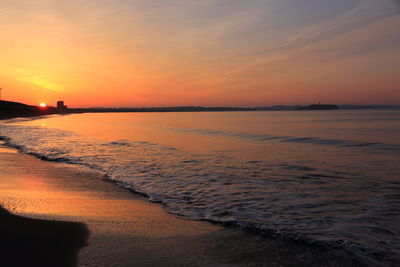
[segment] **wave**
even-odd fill
[[[38,116],[22,117],[18,117],[9,119],[1,120],[0,121],[3,124],[10,124],[27,122],[40,119],[44,119],[53,117],[62,116],[66,116],[70,114],[54,114],[52,115],[44,115]]]
[[[366,148],[373,152],[382,152],[384,153],[393,151],[394,152],[400,152],[400,145],[396,144],[391,144],[376,142],[366,142],[350,140],[334,139],[314,137],[305,137],[283,136],[277,136],[265,134],[256,134],[236,132],[216,130],[198,129],[176,128],[172,129],[178,132],[187,132],[204,135],[216,135],[239,138],[252,140],[255,141],[275,141],[285,143],[302,143],[320,145],[329,146],[333,146],[347,148]]]
[[[98,140],[67,131],[39,127],[7,124],[0,126],[0,139],[23,152],[48,160],[83,165],[102,172],[108,179],[135,192],[148,196],[150,201],[162,203],[168,212],[196,220],[206,220],[235,226],[264,234],[277,236],[325,246],[332,248],[342,248],[363,261],[373,265],[386,264],[400,260],[400,249],[396,246],[400,241],[400,228],[390,222],[396,221],[400,198],[398,194],[399,185],[390,180],[379,182],[350,170],[325,169],[311,163],[301,164],[294,162],[266,162],[262,160],[244,161],[227,155],[225,151],[217,151],[212,155],[195,155],[176,149],[148,142],[140,142],[129,140]],[[234,137],[247,138],[253,134],[232,133]],[[209,131],[209,134],[221,134],[221,131]],[[391,211],[395,217],[387,217]],[[271,136],[275,140],[283,137]],[[381,240],[388,240],[386,244],[382,244]],[[389,259],[389,263],[384,262],[384,258]]]

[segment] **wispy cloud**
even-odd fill
[[[24,92],[17,81],[23,79],[36,86],[74,95],[79,99],[96,93],[98,99],[106,99],[107,86],[111,85],[118,94],[131,96],[135,99],[156,99],[158,95],[163,95],[163,100],[171,102],[175,98],[194,100],[212,98],[223,100],[226,95],[231,95],[231,99],[260,99],[268,95],[276,97],[274,89],[294,87],[306,94],[319,86],[320,81],[325,74],[319,71],[329,65],[337,67],[336,75],[353,85],[358,78],[348,78],[341,70],[351,65],[355,73],[384,73],[375,68],[387,69],[380,60],[384,57],[389,67],[400,51],[397,47],[399,32],[394,26],[400,18],[400,0],[214,0],[170,0],[166,1],[148,0],[68,0],[1,0],[0,5],[0,57],[2,74],[15,80],[16,91]],[[386,79],[387,83],[395,84],[399,81],[392,77]],[[116,96],[113,103],[122,100]],[[298,85],[301,79],[303,86]]]
[[[344,34],[348,34],[359,29],[373,24],[386,19],[386,18],[394,16],[400,19],[399,12],[396,10],[394,1],[390,0],[368,0],[360,3],[354,7],[328,21],[323,22],[315,25],[309,25],[303,29],[294,36],[285,41],[276,44],[266,48],[252,51],[247,54],[243,54],[242,57],[246,63],[244,63],[238,68],[232,71],[236,71],[269,61],[275,57],[281,55],[286,55],[292,53],[297,50],[311,46],[315,46],[319,43],[324,42]]]

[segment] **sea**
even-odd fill
[[[203,220],[232,225],[262,234],[273,235],[342,250],[369,266],[400,266],[400,110],[334,110],[329,111],[260,111],[236,112],[94,113],[50,116],[42,118],[14,119],[0,122],[0,140],[24,153],[31,154],[46,160],[82,165],[101,172],[105,178],[133,191],[147,196],[150,201],[162,203],[166,211],[193,220]]]

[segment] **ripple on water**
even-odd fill
[[[400,220],[400,182],[394,179],[381,180],[359,175],[356,170],[331,170],[312,165],[313,161],[308,159],[307,163],[289,162],[267,162],[259,160],[242,160],[218,151],[204,155],[192,155],[185,152],[148,142],[124,140],[117,140],[106,142],[60,130],[8,124],[1,126],[0,131],[3,140],[25,152],[46,159],[84,165],[103,171],[108,177],[120,185],[149,196],[150,201],[163,202],[167,211],[194,219],[203,219],[234,224],[253,230],[305,237],[334,246],[343,247],[355,254],[372,259],[377,259],[376,255],[393,260],[400,260],[400,224],[394,223]],[[261,140],[270,140],[277,139],[287,142],[301,142],[365,147],[376,147],[382,144],[370,143],[358,143],[352,144],[322,139],[264,136],[255,136]],[[241,138],[255,138],[251,135],[228,133]],[[219,131],[207,131],[211,135],[226,135],[227,133]]]

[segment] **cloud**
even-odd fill
[[[251,87],[254,92],[250,97],[260,95],[269,83],[288,84],[288,72],[294,80],[299,68],[314,70],[320,68],[324,59],[334,62],[353,57],[369,58],[369,54],[392,54],[399,39],[392,35],[395,30],[389,24],[378,31],[373,27],[399,16],[400,0],[193,0],[170,0],[166,1],[148,0],[68,0],[2,0],[0,4],[0,28],[3,34],[0,38],[0,59],[3,63],[1,71],[17,80],[22,77],[44,88],[59,88],[76,93],[101,91],[109,83],[122,95],[130,91],[138,95],[155,95],[172,93],[176,96],[190,93],[199,97],[203,94],[225,94],[232,91],[245,93]],[[11,71],[13,68],[22,69],[24,73]],[[361,67],[354,63],[355,68]]]
[[[364,27],[391,16],[398,15],[398,12],[394,10],[391,1],[383,0],[371,0],[369,1],[363,2],[352,9],[330,21],[322,23],[318,25],[312,25],[301,32],[291,39],[287,41],[265,49],[258,51],[254,53],[266,53],[283,51],[306,47],[306,46],[330,39],[342,34],[353,31],[359,28]]]
[[[392,0],[370,0],[362,2],[351,9],[337,16],[331,20],[320,23],[316,25],[311,25],[305,28],[293,37],[284,42],[259,50],[254,50],[246,54],[240,55],[244,62],[237,68],[231,71],[231,73],[237,72],[245,69],[269,62],[275,58],[286,57],[295,51],[310,47],[337,37],[341,35],[348,34],[357,30],[379,22],[391,17],[399,16],[398,12],[393,8],[394,4]]]

